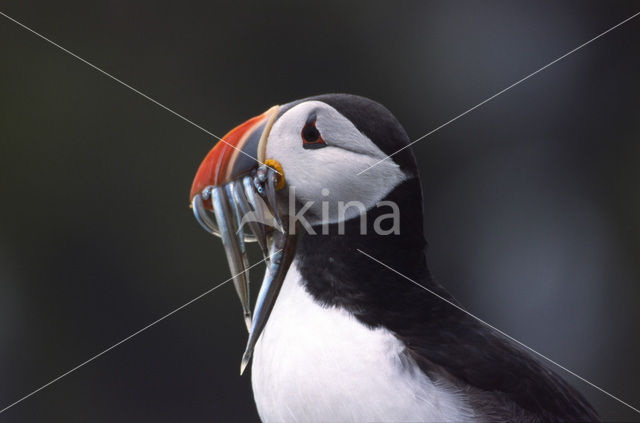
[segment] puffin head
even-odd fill
[[[191,189],[190,198],[195,217],[206,230],[222,238],[236,289],[241,301],[246,323],[250,334],[241,369],[248,363],[254,346],[268,318],[288,269],[297,254],[296,244],[299,237],[326,236],[363,218],[379,215],[380,202],[392,200],[399,219],[397,231],[378,233],[357,233],[354,248],[385,235],[422,239],[422,201],[415,158],[407,147],[409,140],[405,131],[396,119],[385,107],[367,98],[345,94],[326,94],[276,106],[236,127],[221,139],[205,158],[198,170]],[[249,295],[248,263],[245,243],[254,241],[259,244],[265,257],[267,268],[252,316]],[[370,222],[364,225],[356,222],[355,227],[365,231],[373,228]],[[353,234],[333,233],[333,237],[343,235],[347,238]],[[409,215],[416,225],[402,219]]]

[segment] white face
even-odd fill
[[[277,160],[282,166],[287,184],[301,204],[313,202],[312,206],[307,210],[318,219],[308,219],[311,224],[319,224],[321,216],[329,217],[324,222],[333,223],[358,216],[362,211],[357,207],[347,207],[342,214],[338,214],[338,205],[341,201],[343,206],[352,201],[360,202],[367,211],[408,177],[392,159],[386,160],[369,169],[360,176],[359,173],[387,156],[366,136],[359,131],[351,122],[332,107],[320,101],[308,101],[297,105],[286,112],[274,123],[267,140],[266,157]],[[304,149],[301,133],[312,113],[316,117],[315,126],[327,146],[316,149]],[[323,201],[325,209],[323,213]]]

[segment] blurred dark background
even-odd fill
[[[636,407],[640,406],[640,192],[640,17],[619,28],[415,145],[424,185],[426,234],[432,271],[470,311]],[[0,409],[224,280],[229,276],[220,241],[204,233],[190,214],[187,195],[196,168],[216,140],[0,16],[0,381]],[[1,10],[218,135],[275,104],[324,92],[349,92],[373,98],[387,106],[404,125],[413,140],[640,10],[640,2],[455,2],[381,3],[322,2],[251,5],[247,3],[82,1],[4,3]],[[55,421],[81,422],[146,421],[155,422],[256,421],[249,376],[237,375],[246,335],[233,287],[228,284],[0,415],[0,421],[23,422]],[[636,413],[561,370],[555,369],[586,395],[606,420],[640,420]],[[253,272],[253,280],[260,281],[263,267]]]

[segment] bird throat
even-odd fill
[[[384,326],[384,315],[400,307],[408,306],[403,297],[410,291],[407,283],[398,283],[398,277],[358,251],[367,253],[394,269],[400,269],[410,278],[420,281],[429,281],[430,277],[424,253],[426,242],[423,235],[422,204],[419,180],[415,178],[404,182],[391,192],[385,199],[397,203],[400,211],[399,231],[383,235],[377,234],[372,225],[383,211],[373,208],[368,211],[366,231],[362,231],[360,219],[352,219],[344,223],[344,230],[339,232],[335,223],[324,236],[319,230],[315,235],[302,233],[298,241],[296,260],[306,288],[315,300],[324,305],[343,307],[370,326]]]

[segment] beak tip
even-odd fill
[[[248,349],[243,355],[240,368],[240,374],[241,376],[244,372],[250,360],[251,356],[251,353]]]

